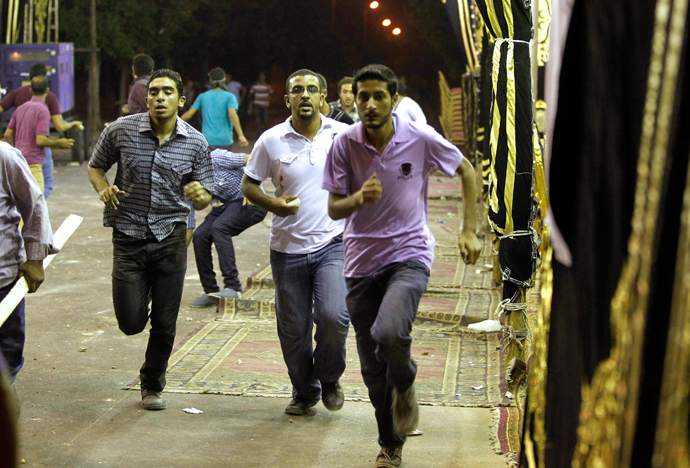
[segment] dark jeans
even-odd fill
[[[368,389],[370,399],[374,407],[379,431],[379,444],[383,446],[398,446],[404,444],[406,437],[397,435],[394,430],[391,407],[392,403],[392,391],[395,386],[400,390],[405,390],[414,383],[417,367],[411,357],[410,351],[412,340],[410,334],[420,300],[427,287],[430,272],[426,266],[419,261],[413,260],[389,265],[369,276],[358,278],[347,278],[348,293],[347,298],[347,305],[355,332],[363,379]]]
[[[206,217],[204,221],[194,232],[193,241],[197,267],[203,288],[205,293],[218,292],[219,288],[216,279],[216,275],[213,269],[212,244],[216,245],[220,267],[224,280],[224,287],[240,291],[242,288],[236,264],[234,247],[232,237],[238,235],[250,227],[262,221],[266,215],[266,211],[253,205],[243,205],[243,199],[240,198],[224,205],[213,209]]]
[[[276,290],[276,312],[278,333],[284,358],[293,387],[293,397],[301,400],[318,401],[321,395],[320,382],[334,383],[339,379],[345,368],[345,344],[348,332],[349,322],[345,300],[346,286],[343,274],[343,240],[339,236],[319,250],[308,254],[286,254],[271,250],[271,264]],[[316,349],[313,349],[312,332],[314,323],[316,327]]]
[[[150,334],[144,363],[140,371],[141,386],[152,391],[162,391],[166,383],[165,376],[169,358],[174,344],[176,324],[182,293],[186,268],[186,223],[178,223],[172,233],[160,242],[153,237],[138,239],[128,236],[117,230],[113,229],[113,271],[112,276],[114,308],[119,327],[126,335],[138,334],[144,330],[149,318],[151,322]],[[150,293],[152,302],[150,313],[148,307]]]
[[[23,353],[25,338],[25,301],[23,298],[0,328],[0,349],[7,363],[11,380],[13,383],[18,373],[22,367],[24,362]],[[0,302],[6,297],[16,282],[0,288]]]
[[[255,105],[254,108],[255,116],[256,120],[257,130],[260,133],[266,130],[269,126],[269,107],[265,106]]]

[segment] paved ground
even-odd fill
[[[88,182],[86,166],[56,166],[55,191],[48,201],[54,230],[70,212],[84,217],[84,222],[50,266],[41,290],[27,299],[27,324],[26,363],[15,384],[23,406],[20,421],[21,455],[27,467],[210,467],[371,467],[378,451],[373,408],[367,403],[347,402],[343,410],[332,414],[320,405],[314,418],[289,417],[283,414],[286,399],[176,394],[168,395],[169,408],[159,413],[140,410],[138,393],[121,389],[136,378],[142,361],[148,333],[128,338],[118,330],[112,310],[110,278],[112,259],[110,230],[102,227],[102,204]],[[404,449],[405,468],[456,467],[505,467],[505,459],[493,453],[490,440],[491,413],[488,409],[423,407],[421,413],[423,436],[410,439]],[[242,280],[268,261],[268,228],[260,223],[235,240]],[[202,322],[213,320],[215,309],[189,309],[188,304],[202,293],[191,250],[188,256],[188,271],[178,325],[178,339]],[[191,406],[205,413],[193,416],[181,411]]]

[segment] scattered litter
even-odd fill
[[[485,264],[483,267],[483,269],[489,271],[487,270],[491,270],[493,269],[493,265],[491,264]]]
[[[471,388],[475,390],[482,390],[484,387],[484,385],[480,385],[478,386],[472,386]]]
[[[112,366],[111,369],[117,369],[117,367],[116,366]]]
[[[436,222],[439,223],[443,224],[447,221],[441,219],[437,219]]]
[[[288,420],[290,421],[288,422],[293,423],[293,420],[291,419]]]
[[[470,329],[477,330],[487,332],[496,332],[501,330],[501,326],[500,321],[496,320],[486,320],[477,323],[469,324],[468,327]]]
[[[189,414],[201,414],[204,412],[200,410],[195,408],[184,408],[183,411]]]
[[[187,321],[191,321],[194,319],[191,317],[186,317],[185,321],[186,320]]]
[[[461,397],[459,396],[463,396],[459,393],[456,393],[456,396]]]
[[[427,352],[424,352],[420,353],[424,356],[426,356],[430,354]]]
[[[509,399],[514,399],[515,397],[515,396],[512,392],[508,391],[505,393],[505,397]]]
[[[424,434],[423,433],[421,430],[416,429],[408,433],[407,434],[408,437],[420,436]]]
[[[86,352],[87,350],[87,348],[81,347],[77,350],[80,352]]]
[[[240,359],[238,359],[237,363],[240,364],[242,364],[242,360]]]

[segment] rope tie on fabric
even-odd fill
[[[521,40],[505,38],[496,38],[495,41],[495,45],[499,47],[502,43],[507,42],[505,43],[523,44],[530,45],[530,42]]]
[[[502,327],[503,335],[499,343],[502,348],[503,352],[507,355],[509,351],[509,347],[512,342],[515,342],[522,349],[524,346],[523,341],[527,338],[528,334],[528,330],[526,328],[515,330],[511,325]]]
[[[509,299],[504,299],[506,300],[501,301],[498,306],[495,314],[499,317],[507,312],[521,311],[526,313],[527,308],[528,304],[525,302],[513,302]]]
[[[523,236],[532,236],[536,234],[536,230],[532,229],[528,230],[524,230],[512,231],[511,233],[503,235],[498,237],[499,239],[500,240],[508,238],[513,238]]]

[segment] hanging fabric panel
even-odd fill
[[[528,231],[531,227],[533,216],[533,156],[534,152],[532,136],[532,91],[529,42],[532,34],[531,9],[529,2],[505,0],[478,0],[477,4],[487,28],[495,40],[491,62],[491,78],[492,100],[486,135],[489,145],[488,155],[490,159],[489,218],[492,227],[497,233],[505,235],[515,231]]]

